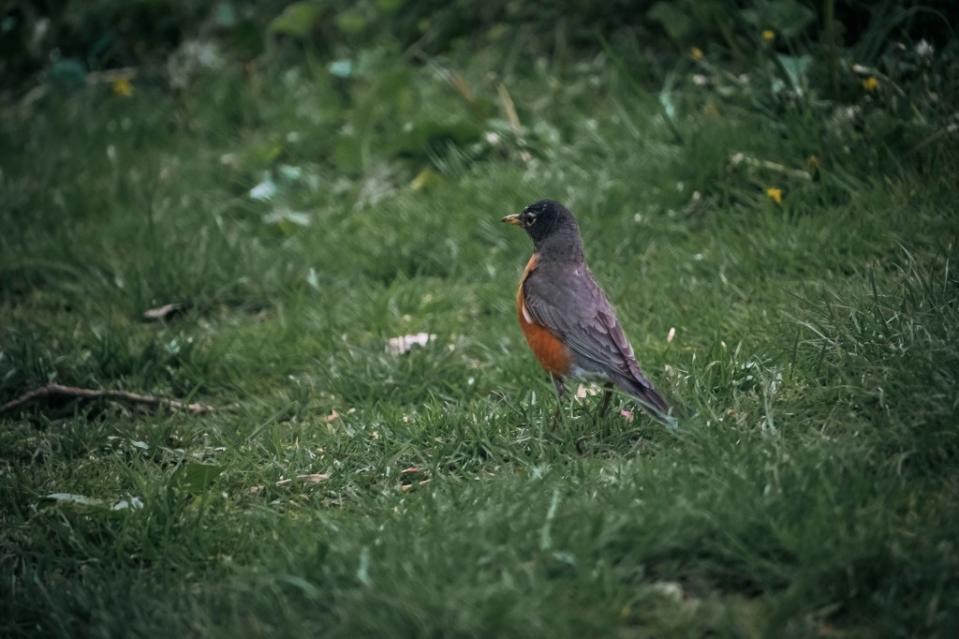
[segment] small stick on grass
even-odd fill
[[[120,390],[94,390],[51,383],[27,392],[19,397],[0,406],[0,414],[8,412],[37,400],[56,397],[84,399],[104,399],[159,408],[165,408],[176,411],[182,410],[194,414],[203,414],[214,410],[211,406],[200,403],[186,403],[178,400]]]

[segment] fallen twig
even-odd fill
[[[186,403],[178,400],[120,390],[94,390],[51,383],[27,392],[19,397],[0,406],[0,414],[10,411],[34,401],[46,398],[57,397],[84,399],[104,399],[174,410],[181,410],[194,414],[201,414],[213,411],[211,406],[200,403]]]

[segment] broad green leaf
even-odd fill
[[[172,479],[172,485],[176,488],[195,494],[204,492],[223,471],[225,468],[219,465],[196,462],[188,462],[177,469],[174,473]]]
[[[778,55],[777,58],[780,65],[789,80],[791,87],[798,95],[802,95],[804,91],[804,87],[807,86],[806,73],[813,59],[808,55],[794,56]]]
[[[364,15],[355,9],[351,9],[340,13],[336,16],[335,21],[338,28],[344,33],[350,35],[356,35],[364,31],[367,26],[367,20]]]
[[[278,16],[271,21],[269,28],[270,34],[280,34],[302,39],[309,37],[317,21],[322,13],[322,8],[314,2],[297,2],[287,6]]]
[[[687,37],[691,30],[692,24],[689,16],[671,2],[660,1],[651,7],[646,14],[647,18],[659,22],[672,40],[677,41],[681,41]]]
[[[770,26],[785,37],[789,38],[798,35],[808,27],[815,19],[815,13],[806,6],[796,0],[774,0],[768,4],[768,9]]]
[[[398,9],[404,4],[405,0],[376,0],[376,4],[377,8],[384,12],[392,12]]]
[[[237,16],[236,11],[232,3],[227,1],[222,1],[217,3],[213,12],[212,17],[213,22],[218,28],[228,29],[234,27],[237,22]]]
[[[55,61],[50,69],[49,78],[54,84],[65,86],[80,86],[84,84],[86,80],[86,70],[83,64],[78,60],[71,58],[66,58]]]
[[[806,6],[796,0],[773,0],[769,2],[757,3],[754,7],[743,10],[740,14],[744,21],[749,24],[757,30],[771,29],[783,37],[790,38],[800,34],[815,20],[815,13]]]

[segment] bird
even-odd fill
[[[520,212],[503,217],[502,222],[522,227],[533,241],[534,250],[521,275],[515,301],[518,321],[526,341],[541,366],[550,376],[558,398],[557,418],[566,392],[566,380],[570,378],[603,381],[605,390],[599,413],[606,414],[614,385],[630,396],[649,414],[672,429],[677,423],[670,406],[641,368],[608,298],[588,267],[578,223],[572,212],[557,201],[545,199],[529,204]]]

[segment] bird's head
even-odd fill
[[[508,215],[502,218],[503,222],[523,227],[536,245],[540,245],[551,236],[570,233],[578,237],[578,229],[575,218],[571,212],[561,204],[552,200],[541,200],[527,206],[519,213]]]

